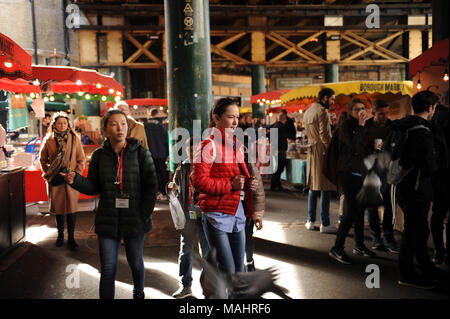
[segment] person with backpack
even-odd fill
[[[167,193],[177,190],[179,199],[185,214],[186,223],[184,228],[181,233],[180,239],[179,270],[179,275],[181,278],[179,289],[172,295],[174,298],[181,299],[192,296],[192,292],[191,285],[193,280],[192,275],[192,259],[195,245],[198,239],[200,246],[201,257],[205,259],[210,250],[210,245],[207,230],[206,218],[200,208],[197,204],[199,192],[194,189],[192,180],[193,168],[194,139],[191,136],[186,142],[185,146],[189,151],[189,157],[179,164],[174,173],[173,181],[167,184]]]
[[[375,253],[367,248],[364,244],[364,207],[357,201],[356,197],[363,184],[363,160],[369,154],[369,150],[365,142],[366,131],[364,126],[368,118],[365,108],[365,104],[361,99],[353,98],[349,104],[348,117],[343,123],[339,130],[339,151],[337,171],[339,188],[344,192],[344,211],[341,222],[338,229],[334,246],[330,250],[329,255],[338,261],[345,264],[352,264],[351,260],[345,252],[344,247],[345,240],[353,224],[354,224],[355,239],[354,254],[366,257],[376,257]]]
[[[433,129],[438,153],[438,168],[432,179],[434,190],[434,196],[432,208],[432,213],[430,223],[430,228],[433,240],[434,248],[433,263],[440,264],[445,261],[448,265],[450,231],[448,222],[449,204],[449,151],[450,147],[449,134],[449,117],[448,94],[448,90],[441,95],[441,103],[436,106],[435,112],[431,121],[433,125]],[[446,249],[444,245],[443,235],[444,231],[444,221],[447,216],[447,224],[445,228],[446,238]]]
[[[384,243],[381,239],[381,234],[380,219],[378,211],[378,207],[368,207],[367,212],[369,224],[370,234],[372,238],[372,249],[383,251],[387,250],[393,253],[398,253],[399,251],[398,246],[394,239],[393,216],[390,192],[390,187],[382,177],[382,181],[383,181],[380,192],[381,192],[384,204],[382,227],[383,231]],[[389,134],[392,122],[388,117],[389,111],[389,105],[382,99],[378,99],[373,102],[372,109],[373,117],[367,120],[365,126],[367,135],[366,142],[370,150],[370,154],[376,154],[381,151],[383,144]]]
[[[429,281],[435,272],[428,253],[427,241],[429,233],[428,224],[428,214],[433,196],[433,191],[431,181],[432,174],[436,171],[437,165],[435,157],[436,155],[430,121],[435,109],[435,95],[429,91],[422,91],[413,96],[412,101],[413,114],[399,120],[394,121],[392,125],[393,137],[396,131],[403,133],[404,137],[397,142],[400,152],[398,159],[403,171],[401,180],[396,184],[396,197],[404,215],[404,227],[401,239],[398,263],[399,271],[399,277],[398,284],[408,286],[425,289],[431,289],[435,286]],[[421,272],[416,273],[414,265],[415,257]],[[388,137],[387,143],[394,146],[395,142],[390,142]],[[396,160],[395,151],[391,157]]]
[[[135,138],[127,138],[127,115],[119,109],[109,109],[102,119],[102,129],[107,137],[102,146],[94,151],[91,157],[87,179],[74,171],[66,173],[60,173],[69,185],[84,194],[93,195],[100,194],[99,204],[95,219],[95,231],[98,236],[98,241],[101,269],[100,285],[99,290],[100,299],[114,299],[115,293],[115,280],[118,263],[118,254],[122,237],[124,244],[128,263],[131,269],[134,283],[133,299],[145,299],[144,289],[145,271],[143,260],[144,235],[152,230],[152,215],[156,200],[157,184],[155,168],[150,152]]]
[[[328,110],[334,103],[335,97],[335,91],[329,88],[323,88],[318,95],[317,103],[313,103],[311,107],[306,110],[303,118],[303,122],[308,138],[307,171],[306,185],[309,189],[308,196],[308,215],[305,227],[309,230],[315,229],[317,198],[320,194],[320,219],[321,223],[320,228],[320,233],[336,233],[337,229],[330,222],[329,214],[330,204],[331,192],[336,190],[336,186],[323,174],[323,163],[325,159],[324,155],[332,138],[331,125]]]

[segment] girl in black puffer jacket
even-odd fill
[[[127,132],[127,119],[125,113],[117,109],[112,109],[105,114],[101,124],[107,138],[101,147],[92,154],[87,179],[74,172],[62,174],[70,185],[82,193],[90,195],[100,194],[99,205],[95,220],[95,231],[98,235],[101,266],[100,293],[100,299],[114,299],[115,286],[115,277],[117,269],[118,253],[120,246],[121,238],[123,238],[128,262],[133,274],[134,288],[133,295],[135,299],[144,298],[144,288],[145,270],[142,257],[143,253],[144,234],[152,230],[152,222],[151,218],[156,199],[157,182],[154,164],[150,152],[142,146],[136,139],[126,138]]]

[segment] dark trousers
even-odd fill
[[[383,235],[385,242],[390,243],[394,242],[393,229],[393,217],[391,201],[390,190],[390,186],[385,186],[387,187],[382,188],[382,193],[384,205],[384,209],[382,225]],[[378,207],[371,207],[367,208],[367,212],[370,231],[370,234],[373,241],[380,240],[381,236],[380,218],[378,212]]]
[[[277,168],[276,173],[272,174],[271,181],[271,188],[281,187],[281,180],[280,180],[282,172],[284,171],[286,164],[286,151],[283,151],[279,150],[277,156]]]
[[[158,190],[164,195],[166,195],[165,185],[169,182],[169,173],[166,166],[165,159],[161,158],[153,158],[154,163],[157,175],[158,183],[159,187]]]
[[[399,257],[398,262],[400,277],[404,279],[414,277],[414,256],[422,271],[425,272],[432,266],[428,252],[427,242],[429,234],[428,223],[428,213],[430,206],[430,202],[418,200],[408,192],[401,192],[399,189],[398,194],[398,203],[404,214],[404,227],[401,239]]]
[[[430,224],[431,232],[435,249],[442,252],[445,250],[444,246],[443,235],[444,221],[449,211],[449,188],[448,173],[448,169],[442,171],[441,177],[434,181],[435,185],[431,219]],[[448,256],[449,244],[449,236],[448,221],[445,229],[446,237],[447,254]]]
[[[334,247],[340,249],[344,248],[345,240],[353,224],[354,224],[355,240],[355,247],[362,247],[364,243],[364,209],[356,199],[356,195],[360,191],[363,182],[363,178],[346,172],[340,172],[338,176],[338,182],[344,194],[344,210],[341,222],[339,226]]]
[[[254,223],[253,219],[247,217],[246,221],[245,234],[246,240],[245,245],[246,261],[249,263],[253,261],[254,246],[253,233]]]

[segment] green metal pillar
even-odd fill
[[[337,64],[326,64],[325,67],[325,82],[328,83],[334,83],[339,82],[339,65]]]
[[[164,0],[165,16],[166,60],[169,129],[169,134],[176,128],[183,128],[189,131],[190,136],[201,134],[208,124],[209,112],[213,103],[211,67],[210,39],[209,6],[208,0]],[[171,166],[173,170],[173,145],[177,142],[169,135],[169,139]],[[199,127],[194,131],[194,120],[201,120],[201,132],[197,132]]]
[[[252,95],[254,95],[265,92],[265,66],[263,65],[252,65],[251,67],[252,73],[251,71],[252,79]],[[265,105],[260,105],[256,103],[252,103],[252,113],[253,117],[255,117],[260,118],[265,117]]]

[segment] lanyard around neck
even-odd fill
[[[115,184],[119,184],[119,187],[122,192],[123,188],[123,154],[127,144],[125,141],[125,143],[121,150],[120,158],[119,159],[119,155],[116,154],[117,158],[117,163],[116,170],[117,168],[116,175],[116,180]]]

